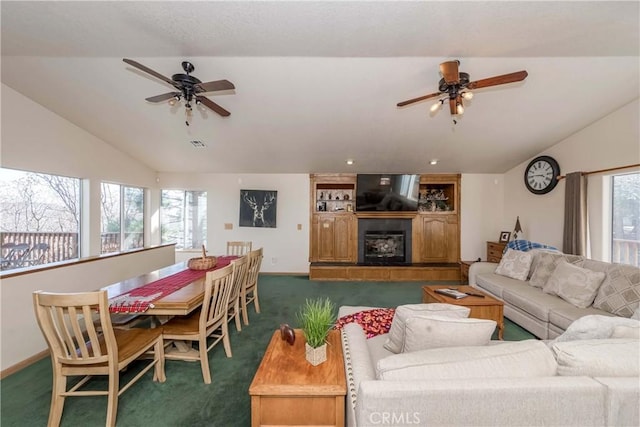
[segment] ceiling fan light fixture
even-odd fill
[[[469,91],[464,91],[466,92],[462,92],[461,97],[466,100],[470,100],[472,99],[474,95],[473,93]]]
[[[464,112],[464,108],[462,104],[463,103],[458,103],[456,107],[456,112],[458,115],[462,115]]]
[[[440,99],[430,107],[430,111],[433,113],[434,113],[440,109],[441,109],[444,102],[444,99]]]

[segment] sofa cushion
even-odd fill
[[[616,264],[612,264],[606,272],[606,276],[599,290],[594,302],[594,307],[598,308],[623,317],[630,317],[638,306],[640,302],[640,268],[628,265]]]
[[[435,379],[472,378],[501,378],[553,376],[556,372],[557,365],[552,352],[543,342],[535,340],[504,342],[500,344],[487,346],[438,348],[394,355],[378,361],[376,368],[376,378],[380,380],[390,380],[411,381]]]
[[[542,288],[554,271],[558,263],[563,260],[570,263],[576,263],[584,260],[581,256],[547,252],[540,252],[537,256],[537,261],[535,269],[531,276],[530,285],[535,287]]]
[[[579,308],[567,303],[566,303],[554,308],[549,311],[549,323],[558,327],[562,331],[566,331],[570,326],[572,324],[582,318],[594,315],[605,317],[617,317],[610,313],[591,307],[585,309]]]
[[[567,376],[594,376],[613,377],[640,376],[640,341],[633,339],[596,339],[594,340],[584,340],[561,342],[556,342],[552,346],[558,365],[558,375]]]
[[[543,288],[543,292],[553,295],[557,295],[566,301],[579,308],[587,308],[592,304],[600,286],[606,274],[602,272],[595,272],[566,262],[563,260],[558,263],[556,268],[546,283]]]
[[[554,308],[564,306],[570,304],[558,297],[543,293],[540,289],[529,286],[523,283],[520,287],[513,289],[504,289],[502,294],[505,302],[516,307],[532,316],[545,322],[549,322],[549,311]]]
[[[394,353],[401,353],[404,344],[405,324],[406,318],[422,315],[431,314],[435,314],[453,317],[464,318],[469,316],[470,308],[444,303],[431,303],[427,304],[412,304],[397,306],[388,336],[388,338],[384,345],[386,349]]]
[[[521,287],[528,286],[525,282],[496,274],[494,273],[483,273],[485,274],[478,275],[476,279],[476,286],[485,290],[501,299],[504,289],[518,289]]]
[[[434,348],[447,347],[488,345],[497,323],[492,320],[469,318],[455,318],[433,315],[419,316],[408,318],[405,323],[405,335],[403,352],[409,352]]]
[[[640,326],[640,322],[636,320],[613,316],[599,315],[586,315],[576,320],[567,327],[565,332],[556,338],[554,342],[562,342],[578,340],[603,339],[610,338],[616,326],[620,325],[629,326]]]
[[[533,257],[532,253],[520,251],[513,249],[508,249],[502,257],[499,264],[496,268],[495,273],[504,276],[519,280],[526,280],[528,275]]]

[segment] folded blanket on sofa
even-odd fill
[[[557,251],[558,249],[552,246],[526,240],[515,240],[510,242],[506,245],[505,250],[509,248],[521,251],[528,251],[532,249],[537,249],[539,248],[553,250]]]

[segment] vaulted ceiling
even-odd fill
[[[274,2],[228,1],[71,2],[1,1],[2,82],[22,94],[160,172],[300,173],[305,172],[441,172],[502,173],[637,98],[640,91],[640,10],[638,1],[493,1],[372,1],[312,1]],[[459,58],[460,68],[475,80],[526,69],[530,76],[523,82],[477,90],[456,125],[446,108],[435,115],[428,111],[434,100],[398,108],[397,102],[438,91],[439,63]],[[206,95],[232,113],[224,118],[201,106],[194,109],[189,127],[185,125],[185,104],[147,103],[144,98],[172,91],[171,86],[122,62],[128,57],[166,76],[182,72],[181,62],[188,59],[195,67],[193,75],[204,81],[228,79],[237,89]],[[189,142],[202,141],[206,147],[196,148]],[[439,159],[438,166],[429,166],[430,159]],[[345,159],[354,159],[355,165],[345,165]],[[12,107],[3,101],[2,110]]]

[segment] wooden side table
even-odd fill
[[[467,286],[434,285],[432,286],[422,286],[422,303],[444,303],[468,307],[470,310],[469,318],[485,319],[496,321],[498,330],[498,339],[503,340],[504,324],[503,309],[504,303],[477,289]],[[434,292],[439,288],[453,288],[463,293],[470,292],[484,295],[484,297],[470,296],[458,299]]]
[[[497,242],[487,241],[487,261],[492,262],[499,263],[502,257],[503,251],[507,244],[506,242]]]
[[[305,425],[344,426],[345,420],[345,407],[346,385],[340,333],[335,330],[330,332],[327,349],[327,360],[318,366],[312,366],[305,358],[305,340],[301,330],[295,329],[296,339],[293,347],[282,340],[278,330],[274,333],[259,367],[250,386],[252,427],[265,426],[301,426]]]
[[[468,276],[470,265],[477,261],[461,261],[460,264],[461,280],[461,284],[468,284]]]

